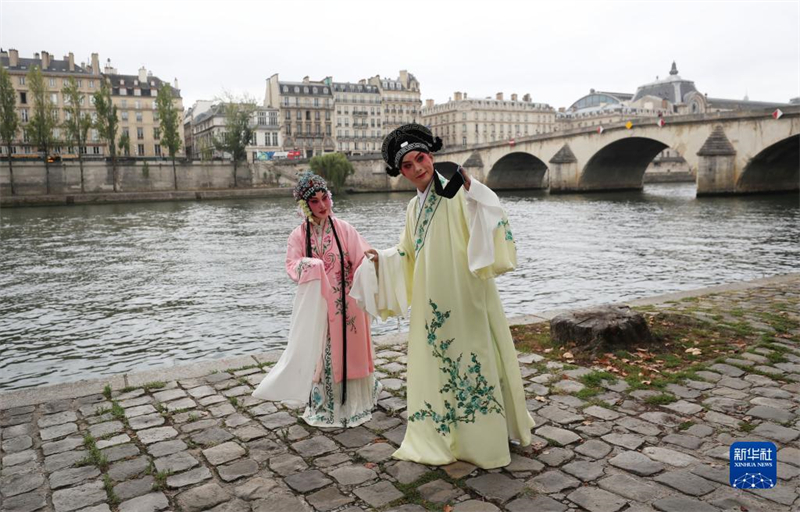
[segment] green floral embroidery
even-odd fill
[[[299,281],[304,271],[312,266],[309,258],[303,258],[297,263],[296,271]]]
[[[334,405],[332,361],[332,356],[330,338],[328,337],[326,341],[326,345],[323,358],[323,378],[324,382],[321,387],[324,393],[324,404],[319,396],[319,390],[320,384],[315,384],[312,396],[312,401],[309,405],[307,413],[313,421],[323,422],[332,425],[334,424]],[[323,412],[316,412],[321,408]]]
[[[512,233],[510,229],[509,223],[507,219],[504,219],[499,222],[497,227],[499,228],[503,228],[505,232],[505,240],[508,241],[514,241]]]
[[[330,339],[328,338],[324,354],[323,365],[323,381],[314,385],[310,396],[309,403],[303,416],[311,422],[319,422],[328,425],[346,427],[371,415],[378,396],[380,383],[377,378],[373,379],[370,404],[364,409],[355,413],[348,418],[340,418],[338,425],[335,419],[334,392],[334,384],[332,364],[332,357]]]
[[[432,186],[431,186],[417,222],[416,229],[415,254],[418,254],[423,245],[426,235],[427,229],[438,205],[440,198],[434,191]]]
[[[460,422],[467,423],[474,423],[478,414],[486,415],[492,413],[498,413],[504,416],[502,406],[494,396],[495,387],[490,385],[481,372],[481,365],[475,353],[471,353],[470,363],[462,374],[461,365],[463,353],[454,360],[447,355],[447,351],[454,339],[438,341],[436,332],[450,316],[450,310],[442,314],[434,302],[429,300],[434,316],[430,323],[426,322],[427,342],[432,348],[433,355],[443,363],[440,369],[448,378],[446,383],[439,390],[440,394],[450,393],[456,400],[455,408],[448,400],[444,400],[445,414],[433,410],[431,403],[425,402],[426,409],[419,410],[408,417],[409,422],[420,421],[430,417],[436,425],[436,431],[443,435],[449,433],[452,426]]]

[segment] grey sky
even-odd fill
[[[591,89],[633,93],[638,85],[666,75],[674,59],[682,76],[712,97],[741,98],[747,92],[751,100],[784,101],[800,95],[800,1],[776,2],[508,2],[496,0],[447,2],[431,0],[423,2],[342,1],[240,2],[235,1],[83,2],[16,2],[1,0],[0,47],[17,49],[23,57],[44,50],[60,58],[72,50],[80,63],[97,51],[103,64],[108,57],[121,73],[134,74],[142,64],[162,79],[178,78],[186,106],[198,99],[211,99],[226,90],[248,93],[263,101],[265,79],[277,71],[283,80],[320,79],[330,75],[337,81],[354,81],[376,75],[396,77],[400,69],[408,69],[421,81],[422,97],[444,102],[457,90],[476,97],[517,92],[557,107],[568,106]]]

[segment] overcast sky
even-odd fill
[[[282,80],[298,81],[307,75],[315,81],[331,75],[335,81],[356,81],[373,76],[397,77],[400,69],[410,70],[421,82],[422,98],[444,103],[456,91],[465,91],[472,97],[492,96],[497,92],[531,94],[533,100],[565,108],[592,89],[634,93],[637,86],[667,74],[674,59],[681,76],[712,97],[741,98],[747,93],[751,100],[784,101],[800,95],[800,1],[582,2],[428,1],[345,1],[341,0],[240,2],[234,1],[82,2],[65,0],[46,2],[1,0],[0,47],[17,49],[23,57],[45,50],[59,58],[72,51],[80,63],[97,51],[103,64],[108,57],[121,74],[135,74],[142,65],[164,80],[178,79],[186,107],[199,99],[212,99],[227,90],[237,94],[249,93],[262,102],[266,78],[278,72]]]

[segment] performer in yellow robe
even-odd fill
[[[486,469],[501,467],[510,463],[509,437],[524,446],[530,444],[533,421],[528,411],[516,351],[493,277],[515,268],[516,254],[512,233],[496,194],[460,169],[447,187],[442,176],[434,171],[432,152],[441,148],[441,141],[422,125],[403,125],[387,136],[382,148],[390,176],[400,173],[417,187],[417,195],[408,204],[405,227],[397,247],[381,251],[367,251],[378,264],[377,308],[381,316],[404,315],[406,304],[410,302],[411,312],[408,345],[407,388],[408,426],[402,445],[394,454],[395,458],[433,465],[445,465],[461,459]],[[449,199],[459,184],[463,180],[463,186]]]

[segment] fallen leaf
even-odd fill
[[[545,402],[546,400],[547,399],[543,396],[537,396],[536,395],[535,400],[542,402]]]
[[[553,349],[552,348],[548,348],[544,350],[544,353],[548,353],[552,352]]]
[[[563,354],[563,357],[566,359],[574,359],[574,357],[572,353],[571,352],[567,352]]]
[[[364,467],[371,469],[375,468],[377,464],[370,462],[366,463],[365,462]]]

